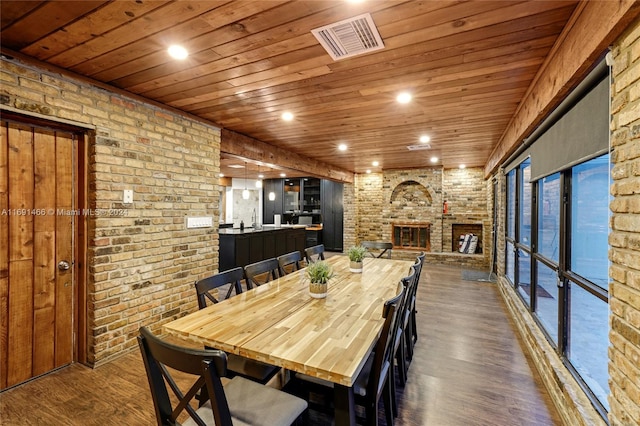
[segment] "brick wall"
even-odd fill
[[[214,126],[53,73],[44,71],[3,57],[0,75],[2,83],[0,102],[16,110],[38,113],[55,121],[62,119],[82,123],[95,128],[88,136],[88,159],[89,209],[126,209],[122,217],[87,217],[88,231],[87,305],[88,313],[88,362],[98,364],[136,345],[137,329],[147,324],[157,330],[162,324],[196,309],[196,300],[193,293],[194,280],[214,271],[218,265],[218,241],[217,232],[219,193],[216,177],[219,170],[220,131]],[[187,230],[185,226],[186,215],[214,217],[214,228]],[[123,189],[133,189],[134,204],[122,204]]]
[[[609,397],[610,409],[609,418],[611,426],[640,424],[640,20],[614,44],[612,52],[614,60],[612,71],[612,103],[611,140],[612,148],[611,159],[613,164],[611,192],[614,198],[610,205],[611,213],[611,233],[609,237],[610,281],[610,313],[609,381],[611,393]]]
[[[422,169],[400,170],[386,170],[381,173],[361,174],[355,176],[353,187],[353,199],[345,187],[345,247],[350,247],[354,243],[366,240],[382,240],[391,241],[392,222],[419,222],[431,224],[431,253],[427,253],[427,261],[437,263],[450,263],[468,267],[485,268],[489,263],[491,217],[488,210],[487,201],[492,195],[487,195],[487,184],[483,177],[482,169],[458,169],[444,170],[438,167],[430,167]],[[451,223],[478,223],[483,225],[484,253],[477,255],[462,255],[451,252]],[[414,258],[415,252],[394,250],[394,257]],[[443,202],[446,193],[449,198],[449,214],[443,215]],[[349,219],[353,213],[356,219]],[[347,207],[351,213],[347,214]]]

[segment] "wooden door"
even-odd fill
[[[1,331],[0,338],[0,388],[4,389],[72,362],[74,354],[73,339],[74,276],[73,239],[74,222],[77,215],[74,189],[77,145],[72,133],[47,130],[17,123],[2,121],[0,150],[0,296]],[[67,270],[64,261],[70,266]]]

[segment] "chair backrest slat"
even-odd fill
[[[366,248],[370,256],[380,258],[386,253],[387,258],[391,258],[391,254],[393,246],[394,245],[390,242],[367,241],[363,241],[359,244]],[[377,253],[371,250],[379,251],[381,252]]]
[[[313,263],[319,260],[325,260],[324,252],[325,250],[323,243],[315,246],[309,247],[305,249],[305,253],[307,264]]]
[[[267,259],[244,266],[244,270],[246,281],[247,289],[251,289],[255,286],[261,285],[279,277],[279,265],[277,259],[273,258]]]
[[[283,276],[287,274],[287,269],[290,269],[290,272],[296,271],[301,268],[302,254],[298,251],[294,251],[277,257],[279,268],[280,276]]]
[[[210,292],[213,290],[228,285],[230,286],[224,299],[231,297],[232,290],[238,294],[242,293],[241,281],[244,277],[244,272],[242,268],[238,267],[233,269],[225,271],[203,279],[196,281],[195,284],[199,309],[202,309],[207,306],[207,300],[213,303],[217,303],[220,301]]]

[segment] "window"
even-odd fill
[[[538,226],[538,253],[556,264],[558,263],[559,249],[560,202],[560,173],[555,174],[544,178],[539,181]]]
[[[609,186],[609,163],[607,155],[595,159],[579,165],[572,169],[571,202],[572,209],[571,226],[571,270],[585,279],[598,285],[603,288],[608,288],[608,228],[610,195]]]
[[[506,235],[506,275],[511,283],[515,283],[515,231],[516,197],[516,170],[514,169],[507,174],[507,195]]]
[[[523,301],[531,310],[549,340],[563,358],[604,415],[608,409],[608,310],[608,243],[610,167],[608,154],[606,154],[529,183],[531,162],[529,157],[507,174],[506,235],[506,251],[505,256],[506,274]]]

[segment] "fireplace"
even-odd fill
[[[482,244],[483,224],[457,224],[453,223],[452,226],[452,252],[459,252],[459,246],[460,236],[463,236],[467,234],[473,234],[478,237],[478,241],[475,253],[482,253]]]
[[[412,222],[410,223],[392,223],[392,240],[394,249],[415,250],[419,250],[428,252],[431,251],[430,234],[430,223],[418,223]]]

